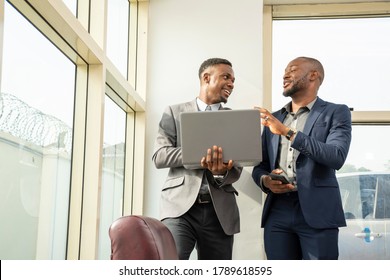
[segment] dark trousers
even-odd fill
[[[287,194],[276,195],[272,205],[272,209],[267,219],[264,229],[264,239],[266,255],[268,260],[296,260],[300,259],[309,260],[318,260],[322,259],[331,260],[337,260],[339,255],[338,248],[338,228],[322,229],[316,229],[311,227],[305,222],[300,205],[297,192],[292,192]]]
[[[168,218],[163,220],[163,222],[171,231],[175,241],[180,260],[188,260],[194,248],[196,247],[199,260],[232,260],[233,235],[226,235],[221,226],[217,217],[212,203],[207,203],[203,204],[195,203],[187,213],[177,218]]]

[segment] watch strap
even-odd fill
[[[290,128],[285,137],[288,139],[286,140],[290,140],[291,139],[293,135],[297,133],[297,131],[291,128]]]

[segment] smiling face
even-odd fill
[[[296,97],[298,96],[303,97],[309,95],[315,94],[322,83],[324,76],[324,71],[321,63],[317,59],[302,57],[300,57],[293,60],[287,65],[283,79],[283,95],[286,97]]]
[[[283,95],[286,97],[290,97],[296,94],[297,92],[305,90],[308,84],[308,77],[311,71],[309,63],[301,59],[297,59],[290,62],[286,68],[285,73],[283,77]]]
[[[232,67],[226,64],[216,64],[205,69],[201,76],[201,91],[200,98],[207,104],[213,104],[222,102],[226,103],[229,97],[232,92],[234,87],[234,83],[235,79],[234,74]]]

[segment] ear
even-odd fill
[[[314,70],[312,70],[310,76],[310,80],[313,81],[317,79],[319,79],[319,75],[318,71]]]
[[[204,72],[202,76],[202,81],[207,84],[210,82],[210,73]]]

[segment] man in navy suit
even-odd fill
[[[335,172],[343,166],[349,150],[351,139],[351,114],[348,106],[326,102],[317,96],[319,88],[324,79],[324,70],[322,65],[317,59],[306,57],[298,57],[290,62],[286,68],[283,78],[283,95],[292,100],[280,110],[272,114],[264,108],[258,108],[261,114],[261,121],[264,126],[262,137],[263,141],[263,161],[253,169],[252,176],[257,185],[267,194],[263,209],[261,225],[264,229],[264,242],[267,259],[277,260],[300,259],[338,259],[338,240],[339,228],[346,225],[339,188]],[[280,180],[270,178],[270,173],[279,174],[287,178],[289,182],[285,184]]]

